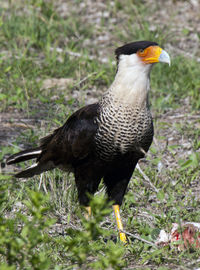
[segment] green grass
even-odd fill
[[[68,1],[68,7],[63,16],[54,1],[19,1],[10,1],[5,5],[0,4],[0,104],[0,113],[10,115],[6,123],[10,127],[10,131],[16,130],[15,134],[1,142],[0,159],[25,147],[35,145],[40,137],[47,135],[52,130],[65,122],[67,117],[91,98],[99,97],[110,85],[114,77],[116,68],[113,64],[115,47],[134,40],[147,39],[154,40],[164,47],[168,43],[174,44],[174,31],[169,23],[168,27],[158,24],[149,31],[150,24],[147,18],[152,16],[160,7],[157,3],[150,9],[148,3],[127,0],[123,1],[105,2],[104,12],[109,12],[109,16],[100,16],[100,23],[88,19],[89,9],[87,5],[80,8],[81,1]],[[17,269],[160,269],[189,269],[198,266],[199,250],[192,251],[188,250],[179,252],[176,248],[162,247],[157,248],[129,236],[130,243],[126,248],[118,241],[114,218],[110,212],[111,208],[100,195],[91,202],[94,215],[90,221],[85,220],[78,205],[77,194],[73,177],[58,170],[24,181],[17,180],[11,177],[2,169],[0,189],[0,270]],[[146,160],[140,163],[142,170],[159,192],[150,187],[138,170],[135,170],[121,209],[126,231],[154,243],[160,229],[170,231],[173,222],[188,221],[199,222],[200,215],[198,188],[200,154],[199,125],[200,91],[199,62],[182,55],[172,55],[172,66],[157,64],[152,71],[150,101],[154,116],[155,132],[155,141],[150,150]],[[49,78],[70,78],[70,83],[65,87],[53,86],[47,89],[43,87],[43,82]],[[32,123],[26,128],[15,128],[15,124],[21,121],[16,114]],[[107,34],[109,38],[102,42],[100,37]],[[108,59],[102,62],[102,56]],[[12,166],[12,170],[20,168]],[[99,17],[96,12],[94,18]],[[183,35],[188,34],[183,30]]]

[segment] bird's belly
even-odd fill
[[[139,155],[139,156],[143,156],[148,150],[153,138],[153,129],[152,118],[148,116],[149,117],[144,117],[136,119],[122,119],[118,118],[111,121],[104,121],[104,123],[99,123],[99,128],[98,128],[95,141],[96,143],[97,152],[100,157],[105,160],[113,160],[116,156],[123,155],[129,152],[133,152]]]

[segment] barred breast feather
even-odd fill
[[[107,94],[101,99],[100,113],[97,119],[98,127],[95,139],[96,146],[98,155],[104,160],[108,161],[113,160],[116,156],[125,154],[128,152],[134,152],[139,155],[143,154],[148,151],[148,150],[153,138],[153,123],[151,114],[148,106],[143,106],[143,108],[139,105],[135,104],[134,108],[129,106],[131,105],[126,105],[117,101],[112,97]]]

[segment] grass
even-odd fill
[[[150,10],[148,4],[140,1],[123,1],[105,2],[101,16],[97,13],[92,17],[92,9],[85,4],[80,8],[81,1],[68,1],[67,10],[61,1],[62,9],[53,1],[17,1],[0,4],[0,47],[0,111],[2,116],[7,115],[6,121],[2,122],[2,131],[8,127],[8,136],[2,134],[0,159],[23,148],[36,144],[38,140],[63,123],[72,112],[93,98],[99,98],[103,91],[108,88],[115,74],[113,49],[117,46],[133,40],[146,39],[155,40],[162,46],[176,42],[174,30],[161,23],[151,30],[151,23],[145,18],[150,18],[160,7],[156,3]],[[25,181],[17,181],[2,170],[0,177],[0,269],[150,269],[190,269],[198,266],[199,250],[185,250],[180,252],[176,248],[162,247],[156,248],[148,244],[130,237],[130,243],[127,248],[116,240],[117,236],[114,219],[110,212],[110,208],[100,194],[91,201],[94,217],[88,221],[84,219],[78,206],[76,189],[72,176],[56,170]],[[151,82],[152,90],[150,94],[151,106],[154,114],[155,140],[145,161],[141,161],[140,165],[144,174],[148,177],[157,190],[152,189],[137,169],[134,173],[121,209],[126,231],[154,243],[161,228],[169,232],[174,222],[190,221],[198,222],[200,218],[198,188],[200,154],[199,127],[198,119],[200,82],[199,75],[200,64],[194,59],[188,58],[184,55],[172,55],[172,67],[159,64],[152,70]],[[54,79],[70,78],[69,84],[44,88],[45,79]],[[103,7],[98,3],[96,7],[101,12]],[[24,124],[23,128],[15,126],[16,123]],[[12,166],[12,170],[18,169]]]

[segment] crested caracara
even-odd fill
[[[12,164],[36,158],[36,163],[15,175],[18,178],[27,178],[55,168],[74,172],[76,186],[78,191],[78,196],[80,204],[86,207],[90,213],[88,193],[94,195],[102,178],[106,187],[108,198],[114,202],[113,206],[119,231],[123,230],[119,212],[119,207],[121,204],[128,184],[139,159],[143,158],[152,143],[153,135],[153,125],[152,118],[149,107],[148,94],[150,87],[150,74],[153,64],[159,62],[164,62],[170,64],[170,58],[166,51],[160,48],[157,43],[149,41],[139,41],[130,43],[116,49],[117,69],[116,75],[113,82],[107,91],[103,95],[98,103],[91,104],[80,109],[71,115],[63,126],[57,129],[51,134],[41,140],[38,147],[26,150],[10,156],[6,161],[7,164]],[[121,241],[126,242],[126,238],[125,234],[120,232],[120,237]]]

